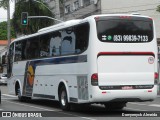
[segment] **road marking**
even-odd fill
[[[18,96],[6,94],[1,94],[4,96],[12,97],[16,97]]]
[[[125,107],[126,110],[130,110],[139,111],[146,111],[148,110],[144,110],[132,108]]]
[[[148,105],[151,106],[156,107],[160,107],[160,105],[158,104],[150,104],[152,105]]]
[[[128,102],[131,104],[140,105],[147,106],[156,107],[160,107],[160,105],[158,104],[148,104],[150,105],[137,103]]]
[[[130,102],[128,103],[130,104],[141,105],[145,105],[146,107],[147,104],[138,103]]]
[[[16,97],[15,99],[13,98],[1,98],[1,100],[16,100]]]
[[[33,108],[38,109],[49,111],[54,111],[55,112],[64,114],[69,115],[76,117],[79,117],[83,119],[95,120],[97,120],[92,118],[86,117],[84,117],[72,114],[61,111],[56,111],[54,110],[58,110],[60,109],[51,110],[53,109],[48,109],[40,107],[33,106],[19,103],[9,101],[5,100],[5,102],[11,103],[24,106]]]
[[[49,111],[53,111],[55,110],[47,109],[39,107],[32,106],[19,103],[9,101],[5,100],[5,102],[11,103],[19,105],[25,106],[33,108],[38,109]]]

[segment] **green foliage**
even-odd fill
[[[13,2],[15,0],[0,0],[0,7],[4,7],[2,8],[7,9],[8,3],[9,1]]]
[[[0,7],[4,7],[2,8],[7,9],[8,0],[1,0],[0,3]]]
[[[156,9],[159,13],[160,11],[160,5],[156,7],[158,8]]]
[[[0,40],[7,40],[7,22],[1,22],[0,25]],[[15,32],[12,26],[11,27],[11,38],[15,38]]]
[[[28,25],[21,25],[21,13],[24,12],[28,12],[28,15],[31,16],[47,16],[54,17],[54,15],[46,8],[47,4],[43,3],[43,0],[37,0],[41,2],[41,3],[36,2],[32,0],[27,0],[29,1],[23,0],[19,0],[16,4],[15,11],[13,15],[13,19],[12,23],[14,28],[17,33],[22,34],[31,34],[36,32],[40,29],[54,24],[54,21],[49,19],[41,18],[32,19],[28,19]]]

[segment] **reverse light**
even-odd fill
[[[98,86],[98,75],[99,74],[96,73],[92,74],[91,79],[91,84],[94,86]]]

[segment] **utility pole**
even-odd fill
[[[7,32],[8,46],[9,49],[9,46],[11,42],[10,33],[11,35],[10,30],[10,0],[8,0],[7,9]]]

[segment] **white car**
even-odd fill
[[[7,74],[5,73],[3,73],[0,78],[0,84],[7,84]]]

